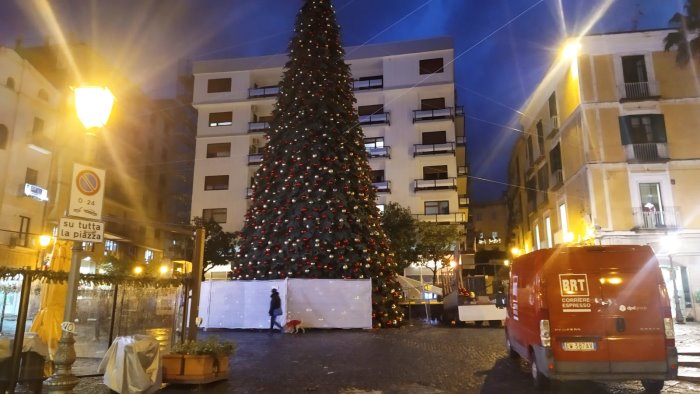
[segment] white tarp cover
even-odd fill
[[[112,344],[105,354],[96,372],[104,374],[103,381],[106,386],[118,393],[140,393],[147,394],[155,392],[161,388],[162,380],[162,372],[159,342],[153,337],[145,335],[116,337]]]
[[[283,315],[277,319],[281,324],[294,319],[302,320],[305,328],[372,328],[371,280],[293,279],[285,280],[253,281],[206,281],[202,283],[200,301],[199,314],[203,319],[203,328],[227,328],[268,329],[270,318],[268,314],[271,289],[277,288],[282,301]]]

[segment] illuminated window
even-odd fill
[[[568,221],[567,217],[566,204],[561,204],[560,203],[559,208],[560,228],[564,237],[568,232]]]
[[[536,224],[535,227],[534,232],[535,240],[535,244],[536,250],[542,249],[541,248],[541,242],[540,233],[539,224]]]
[[[118,247],[118,245],[116,241],[112,240],[105,240],[104,249],[109,252],[116,252]]]
[[[153,260],[154,256],[154,252],[150,250],[147,249],[144,254],[144,260],[147,262],[149,262]]]
[[[553,246],[552,237],[551,218],[546,216],[545,221],[546,240],[547,242],[546,247],[550,248]]]

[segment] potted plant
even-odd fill
[[[190,381],[197,382],[214,378],[225,378],[228,374],[228,358],[235,350],[236,346],[234,342],[226,341],[220,341],[216,338],[209,338],[202,341],[187,341],[173,346],[171,353],[163,356],[163,374],[165,380]]]

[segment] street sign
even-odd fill
[[[59,220],[58,239],[98,243],[102,243],[104,238],[104,222],[64,217]]]
[[[103,204],[105,171],[101,169],[86,166],[79,164],[74,164],[68,214],[71,216],[92,219],[100,219]]]

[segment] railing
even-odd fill
[[[464,136],[456,136],[456,145],[459,146],[465,146],[466,144],[466,137]]]
[[[444,119],[454,119],[455,113],[455,108],[451,107],[446,107],[446,108],[427,110],[413,110],[413,122],[433,120]],[[463,115],[463,109],[458,113]]]
[[[391,158],[390,154],[391,148],[388,146],[383,146],[385,147],[366,148],[366,151],[370,159],[371,158],[380,158],[378,157]]]
[[[658,210],[652,207],[651,209],[643,207],[634,207],[633,211],[635,227],[639,229],[660,229],[677,228],[680,222],[681,224],[679,211],[677,207],[671,207],[665,206]]]
[[[248,125],[248,132],[251,133],[258,132],[262,132],[266,131],[270,129],[270,123],[268,122],[249,122]]]
[[[448,223],[450,224],[461,223],[467,223],[465,212],[454,212],[456,213],[434,214],[413,214],[414,218],[422,222]]]
[[[456,189],[456,178],[452,177],[451,178],[439,179],[416,179],[414,185],[414,191],[427,190],[455,189]]]
[[[558,115],[552,115],[550,118],[550,129],[547,135],[549,137],[553,136],[559,129],[560,125],[559,124],[559,119]]]
[[[550,178],[550,184],[552,188],[555,188],[562,185],[563,183],[563,171],[560,169],[553,171]]]
[[[353,80],[352,85],[352,90],[362,90],[379,89],[383,89],[383,77],[374,78],[365,80]]]
[[[37,133],[30,136],[29,144],[36,147],[40,150],[46,151],[50,151],[52,144],[52,140],[47,137],[42,133]]]
[[[655,97],[659,96],[658,81],[647,81],[643,82],[624,83],[618,86],[619,94],[621,99],[642,99]]]
[[[380,113],[368,115],[359,115],[359,123],[362,125],[386,124],[390,124],[389,115],[388,111],[383,113]]]
[[[251,199],[253,196],[253,189],[249,187],[247,188],[246,189],[246,193],[245,198],[247,199]]]
[[[455,109],[455,116],[460,117],[464,116],[464,111],[463,106],[456,106]]]
[[[256,154],[249,154],[248,157],[248,165],[257,165],[261,163],[263,159],[263,155],[262,153],[258,153]]]
[[[372,185],[376,188],[378,193],[391,193],[391,181],[382,181],[380,182],[373,182]]]
[[[431,155],[448,153],[453,154],[455,153],[455,142],[444,142],[446,143],[432,144],[414,144],[414,157],[420,155]]]
[[[656,162],[668,159],[667,144],[665,143],[642,143],[640,144],[634,144],[624,145],[626,156],[628,162]]]
[[[458,204],[460,208],[467,207],[469,206],[470,200],[468,196],[464,195],[459,195],[458,198]]]
[[[457,175],[460,176],[467,176],[468,174],[468,166],[458,166],[457,169]]]
[[[266,87],[254,88],[250,88],[248,97],[251,98],[272,97],[277,95],[279,92],[279,86],[268,86]]]

